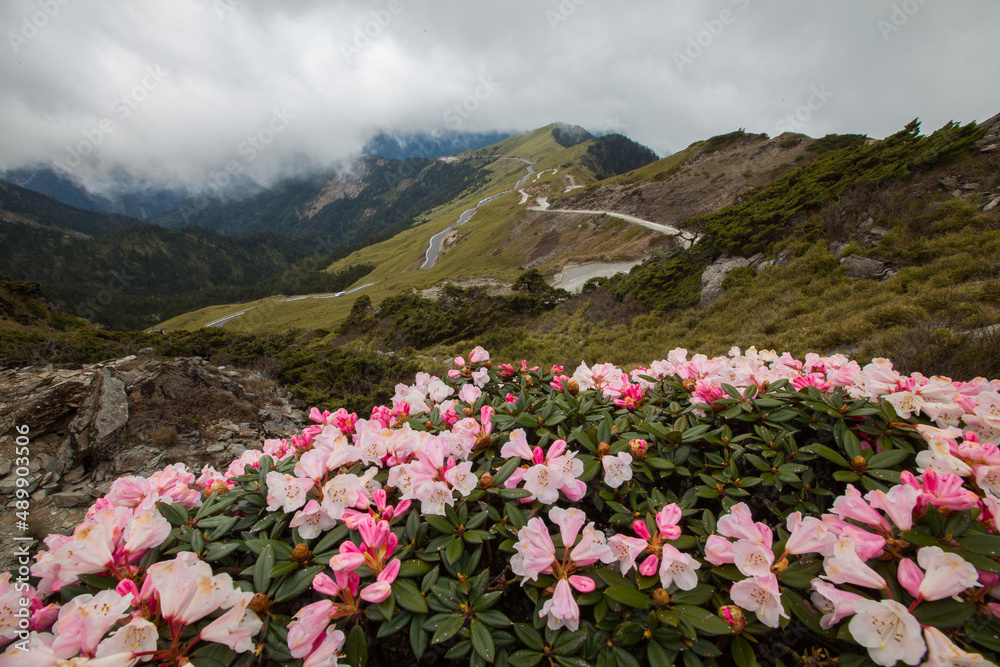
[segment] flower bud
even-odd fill
[[[568,390],[570,394],[576,396],[579,392],[579,384],[577,380],[571,378],[563,382],[563,386]]]
[[[789,563],[787,558],[783,558],[775,563],[770,567],[772,574],[779,575],[785,571],[788,567]]]
[[[425,423],[425,428],[429,430],[433,429],[434,425],[432,421],[428,420]]]
[[[689,392],[693,392],[696,390],[697,386],[695,381],[690,379],[682,380],[682,385],[685,390]]]
[[[743,612],[741,608],[735,605],[722,606],[718,611],[718,615],[730,626],[732,634],[736,635],[741,633],[746,626],[746,620]]]
[[[474,411],[472,407],[467,407],[463,409],[463,414],[467,417],[472,417],[474,413]]]
[[[313,554],[309,547],[305,543],[300,543],[295,546],[291,555],[291,560],[301,563],[305,563],[311,559]]]
[[[646,457],[648,449],[648,444],[646,440],[642,439],[631,439],[629,446],[629,450],[634,460],[642,460]]]
[[[487,472],[483,474],[480,478],[480,482],[479,486],[483,489],[490,489],[493,485],[493,479],[491,474]]]
[[[598,457],[602,457],[606,456],[610,454],[610,445],[606,442],[601,441],[599,444],[597,450]]]
[[[670,594],[663,588],[656,588],[653,592],[652,596],[654,604],[662,608],[667,607],[672,601]]]
[[[206,492],[206,497],[218,494],[226,493],[229,489],[228,485],[224,481],[220,480],[216,480],[209,486]]]
[[[247,607],[256,613],[261,614],[265,612],[270,608],[271,600],[266,594],[260,593],[255,593]]]
[[[857,473],[861,473],[865,472],[868,468],[867,462],[863,456],[855,456],[851,461],[850,465],[852,470]]]

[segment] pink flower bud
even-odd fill
[[[115,587],[116,592],[124,598],[131,596],[130,604],[133,606],[137,606],[140,600],[139,591],[134,581],[127,579],[120,581],[116,588]]]
[[[641,574],[645,576],[652,576],[657,573],[659,562],[659,558],[654,554],[649,556],[639,565],[638,569]]]
[[[915,598],[919,597],[919,588],[924,578],[924,574],[916,564],[911,559],[905,558],[900,561],[897,576],[899,582],[903,588]]]
[[[636,520],[633,525],[633,529],[636,534],[644,539],[649,540],[651,539],[651,535],[649,530],[644,521],[640,520]]]

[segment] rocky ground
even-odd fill
[[[304,427],[304,416],[279,386],[255,373],[215,366],[198,357],[165,361],[142,355],[86,366],[37,366],[0,371],[0,534],[0,543],[12,545],[14,537],[26,534],[39,539],[50,533],[66,533],[79,523],[94,499],[105,493],[114,479],[124,475],[147,475],[178,461],[197,473],[206,464],[222,468],[248,448],[260,448],[265,439],[287,437]],[[21,529],[15,503],[18,480],[25,477],[16,456],[17,426],[27,426],[30,452],[26,480],[30,498],[28,530]],[[13,548],[0,552],[0,572],[12,566]]]

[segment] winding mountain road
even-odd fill
[[[377,280],[342,292],[298,296],[282,299],[281,303],[293,302],[308,299],[325,299],[336,298],[360,291],[377,283]],[[252,307],[223,317],[213,321],[203,326],[203,328],[208,328],[213,327],[218,328],[222,328],[226,323],[255,308],[256,307]]]
[[[518,205],[525,205],[530,199],[530,195],[522,189],[534,173],[535,182],[542,175],[548,171],[558,174],[558,169],[545,170],[535,173],[533,163],[523,158],[511,158],[504,156],[481,156],[501,159],[513,159],[525,162],[528,173],[510,189],[482,200],[473,207],[463,212],[455,223],[431,237],[421,269],[428,269],[433,266],[440,252],[441,243],[446,235],[456,227],[467,223],[479,207],[511,192],[517,191],[522,197]],[[552,209],[546,196],[537,196],[535,205],[528,208],[530,210],[556,214],[573,214],[606,215],[612,217],[678,238],[682,247],[689,248],[699,240],[701,236],[671,226],[642,219],[631,215],[603,210],[575,209]],[[570,175],[573,185],[570,189],[581,188]]]
[[[455,227],[465,224],[469,220],[479,207],[513,191],[517,190],[523,186],[534,172],[533,163],[523,158],[512,158],[496,156],[500,159],[518,160],[525,163],[528,173],[522,178],[509,190],[493,195],[478,202],[474,207],[462,212],[458,220],[440,232],[431,237],[428,248],[425,254],[425,262],[421,265],[420,270],[432,268],[439,254],[442,240]],[[494,156],[482,156],[486,157],[496,157]]]

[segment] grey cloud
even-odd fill
[[[521,0],[493,3],[460,1],[372,0],[279,3],[260,0],[152,0],[140,3],[93,0],[13,0],[0,4],[0,113],[5,131],[0,137],[0,168],[75,161],[72,154],[87,151],[73,173],[93,187],[105,187],[112,171],[167,184],[197,184],[228,163],[261,182],[309,167],[338,164],[356,154],[377,131],[432,132],[459,126],[464,130],[526,130],[560,119],[598,131],[621,130],[664,155],[693,141],[741,127],[774,134],[791,113],[804,133],[860,132],[883,137],[919,115],[930,130],[950,120],[985,119],[997,112],[999,2],[984,0],[947,3],[942,0],[822,0],[806,3],[778,0],[655,1]],[[29,38],[24,35],[40,11],[46,18]],[[279,131],[271,128],[276,113],[287,117]],[[483,96],[484,80],[496,84]]]

